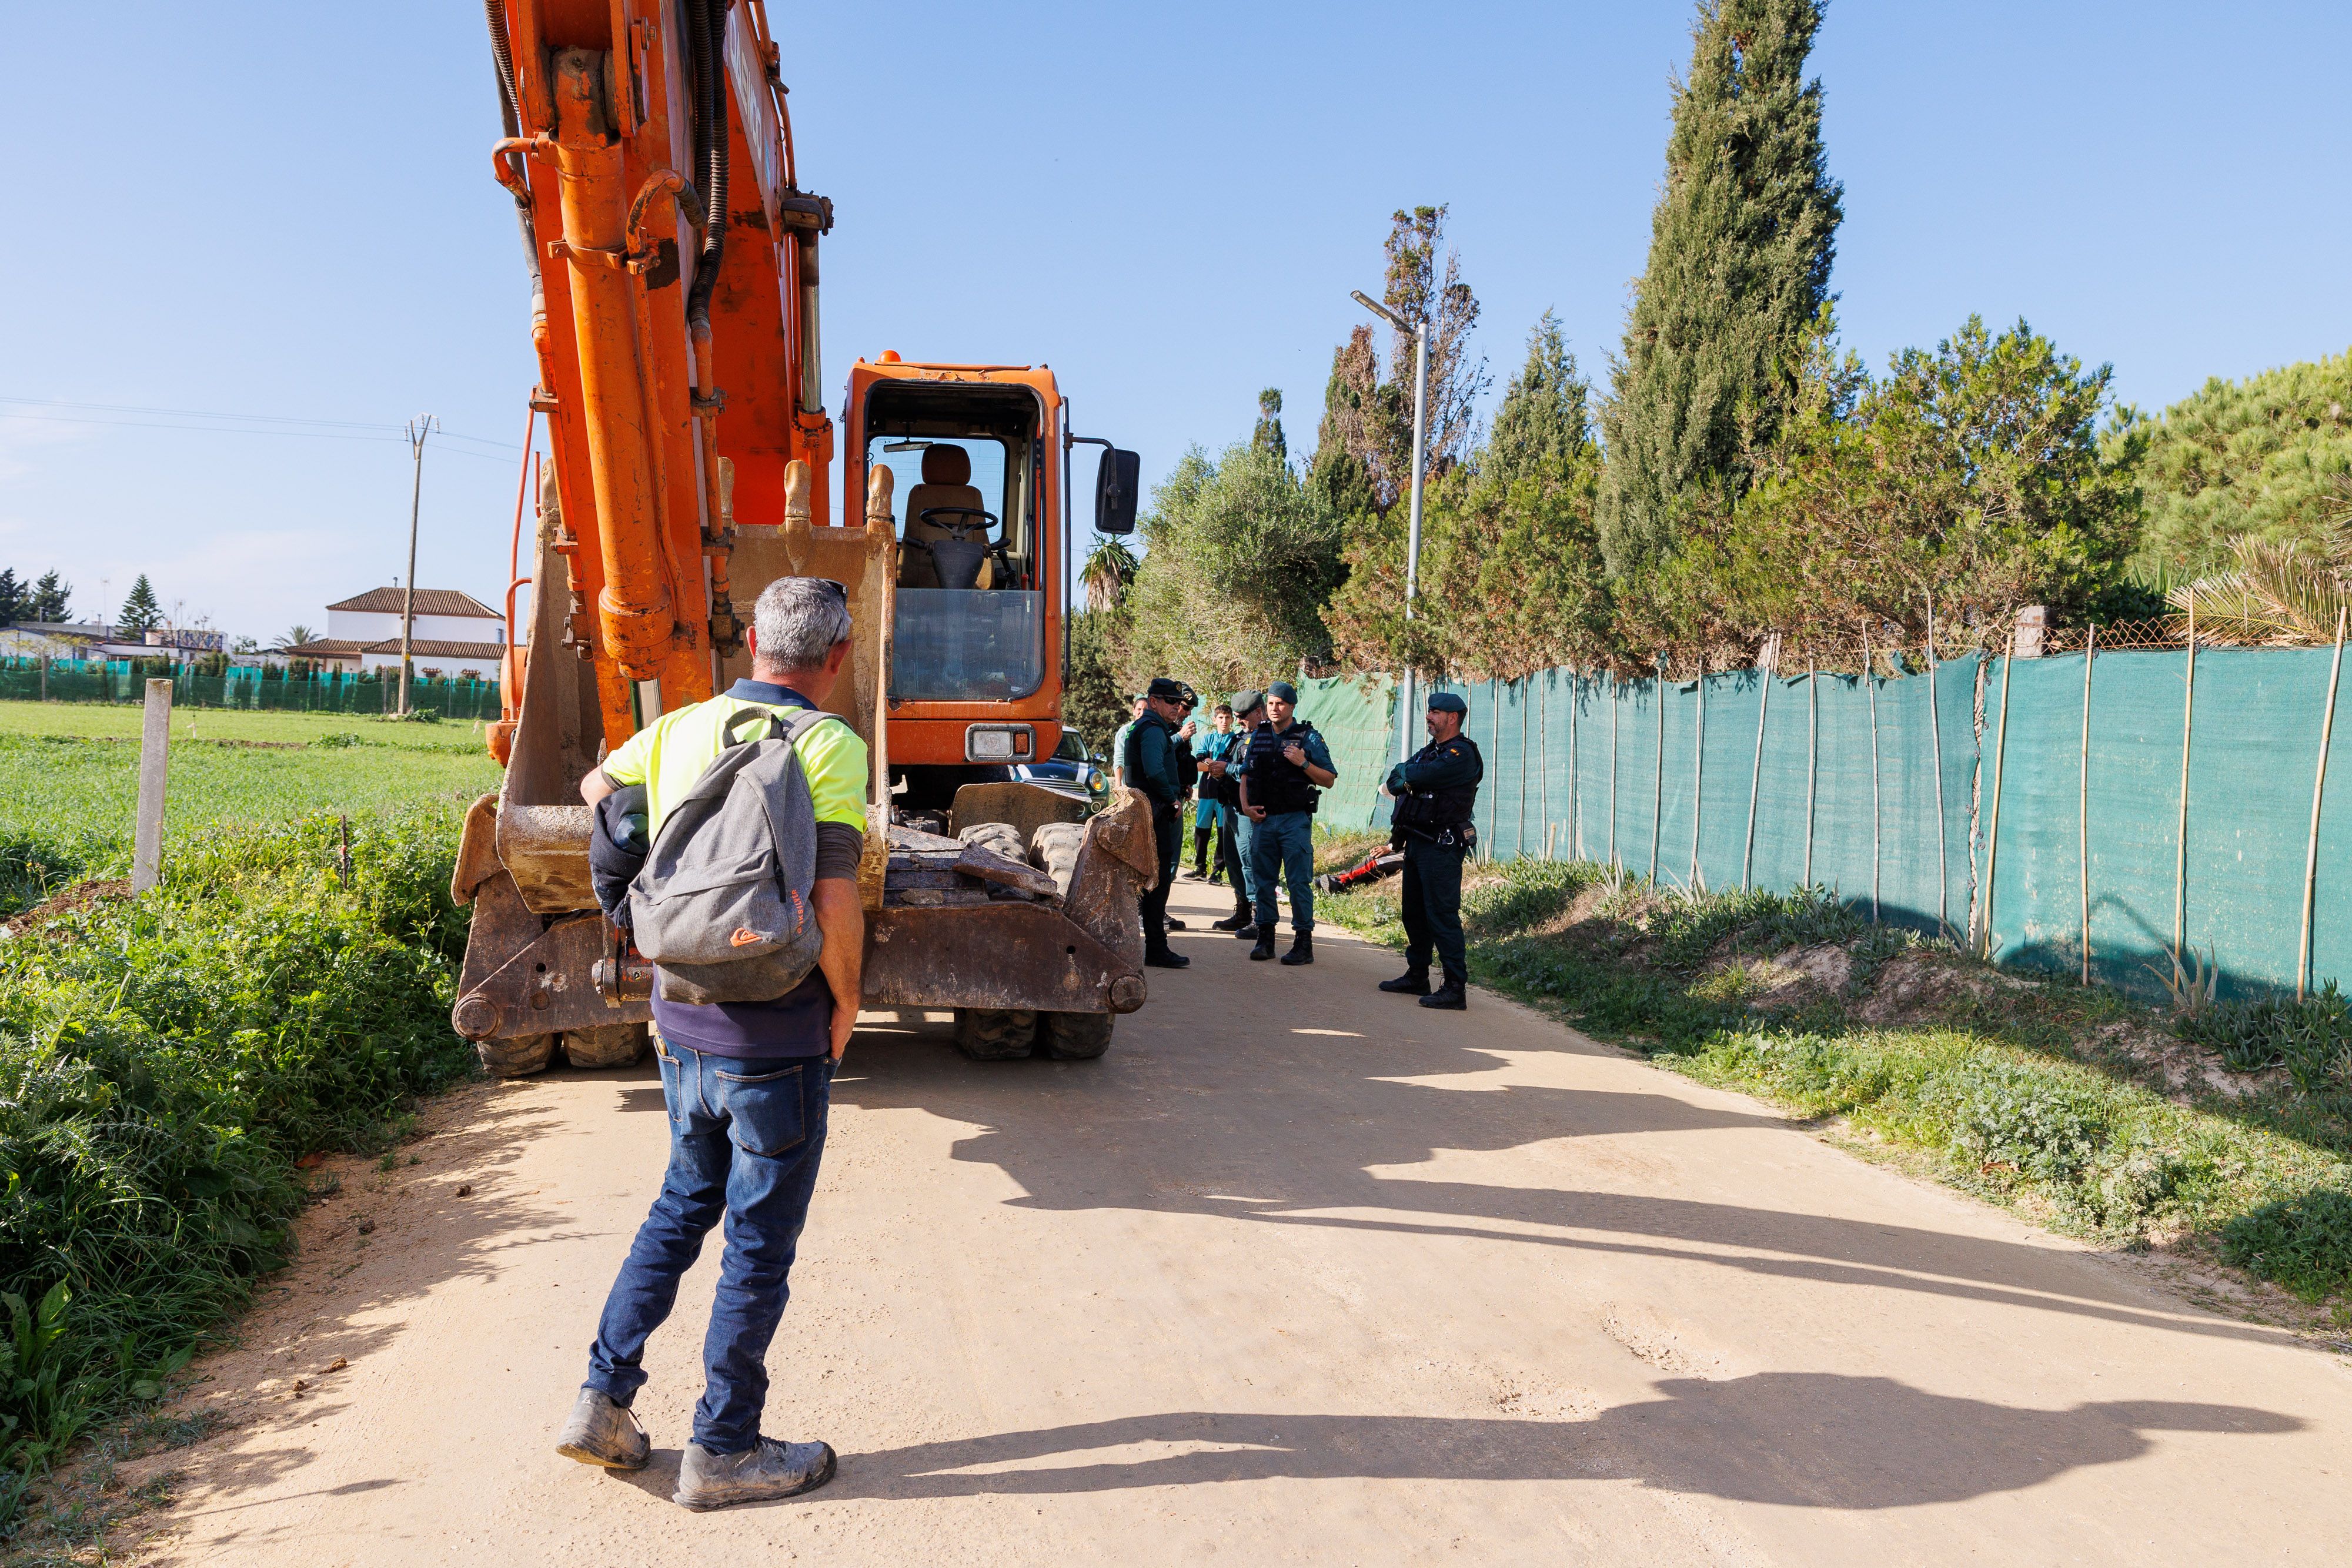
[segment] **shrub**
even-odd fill
[[[2315,1301],[2352,1284],[2352,1192],[2325,1187],[2266,1203],[2224,1224],[2221,1233],[2221,1251],[2224,1260],[2269,1277],[2306,1301]]]
[[[1995,1061],[1971,1061],[1948,1072],[1928,1087],[1927,1102],[1943,1118],[1950,1148],[1982,1166],[2006,1166],[2042,1183],[2068,1183],[2078,1176],[2098,1152],[2108,1133],[2103,1109],[2092,1092],[2018,1063]]]
[[[0,1296],[40,1304],[15,1321],[16,1375],[0,1380],[0,1462],[31,1469],[91,1413],[152,1391],[211,1324],[244,1301],[251,1278],[277,1263],[303,1195],[293,1161],[317,1146],[365,1147],[415,1095],[469,1072],[470,1054],[446,1024],[465,928],[446,893],[455,841],[453,817],[437,811],[391,821],[354,821],[351,885],[336,875],[333,817],[177,841],[163,886],[141,898],[77,908],[0,949]]]

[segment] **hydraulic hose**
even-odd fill
[[[686,0],[684,10],[694,68],[697,106],[694,132],[698,181],[707,209],[694,279],[688,298],[687,315],[690,329],[700,337],[709,334],[709,301],[715,287],[723,255],[728,192],[730,134],[728,89],[724,68],[724,33],[729,0]],[[712,388],[698,389],[707,396]]]
[[[504,136],[510,140],[520,138],[520,126],[514,71],[504,0],[484,0],[498,80]],[[544,284],[532,211],[524,191],[525,162],[520,153],[509,154],[516,179],[512,187],[530,282],[534,319],[544,315]]]

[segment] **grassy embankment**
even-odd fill
[[[1874,926],[1827,893],[1687,894],[1659,890],[1596,864],[1529,862],[1473,867],[1463,901],[1474,978],[1508,995],[1557,1010],[1586,1031],[1705,1082],[1748,1092],[1841,1128],[1861,1145],[2071,1233],[2124,1249],[2160,1248],[2245,1270],[2326,1310],[2335,1326],[2352,1324],[2352,1010],[2331,992],[2310,1003],[2226,1004],[2173,1017],[2138,1007],[2109,990],[2009,975],[1908,932]],[[1399,883],[1394,880],[1318,903],[1318,915],[1400,947]],[[1323,845],[1318,870],[1354,862],[1378,841],[1344,838]]]
[[[374,1148],[396,1137],[415,1096],[472,1071],[471,1053],[446,1024],[465,926],[446,891],[462,805],[494,783],[497,770],[467,728],[320,716],[184,711],[174,716],[163,886],[142,898],[58,899],[0,945],[0,1535],[12,1531],[26,1483],[90,1423],[150,1400],[284,1253],[289,1221],[309,1195],[295,1161],[314,1148]],[[127,870],[141,713],[136,709],[0,703],[0,921]],[[351,876],[339,871],[338,815],[350,816]]]

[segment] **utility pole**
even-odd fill
[[[401,654],[397,714],[404,716],[409,712],[416,551],[423,453],[426,438],[436,426],[435,416],[427,413],[408,423],[406,434],[413,451],[414,466],[411,522],[402,621]]]
[[[1413,621],[1417,591],[1417,566],[1421,542],[1423,476],[1426,464],[1426,407],[1428,368],[1428,330],[1426,319],[1412,323],[1360,291],[1352,291],[1353,299],[1384,319],[1401,332],[1411,331],[1415,342],[1415,391],[1412,473],[1410,478],[1409,533],[1404,605],[1405,620]],[[1413,752],[1415,677],[1408,661],[1403,675],[1404,707],[1400,730],[1400,758],[1408,759]]]

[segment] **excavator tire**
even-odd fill
[[[1067,899],[1072,885],[1078,855],[1087,830],[1083,823],[1055,822],[1041,824],[1034,832],[1027,861],[1053,877],[1063,898]]]
[[[1057,1060],[1073,1061],[1093,1060],[1103,1055],[1110,1044],[1115,1019],[1109,1013],[1041,1012],[1038,1016],[1038,1040],[1048,1055]]]
[[[475,1041],[476,1051],[485,1071],[492,1077],[503,1079],[518,1078],[542,1071],[549,1066],[555,1050],[557,1035],[551,1033],[501,1039],[488,1039]]]
[[[959,1009],[955,1018],[955,1040],[959,1051],[972,1061],[1004,1061],[1026,1058],[1032,1053],[1038,1031],[1039,1013],[1026,1009]]]
[[[633,1065],[642,1057],[647,1045],[647,1027],[638,1022],[599,1026],[564,1032],[562,1044],[567,1060],[575,1069],[604,1069]]]

